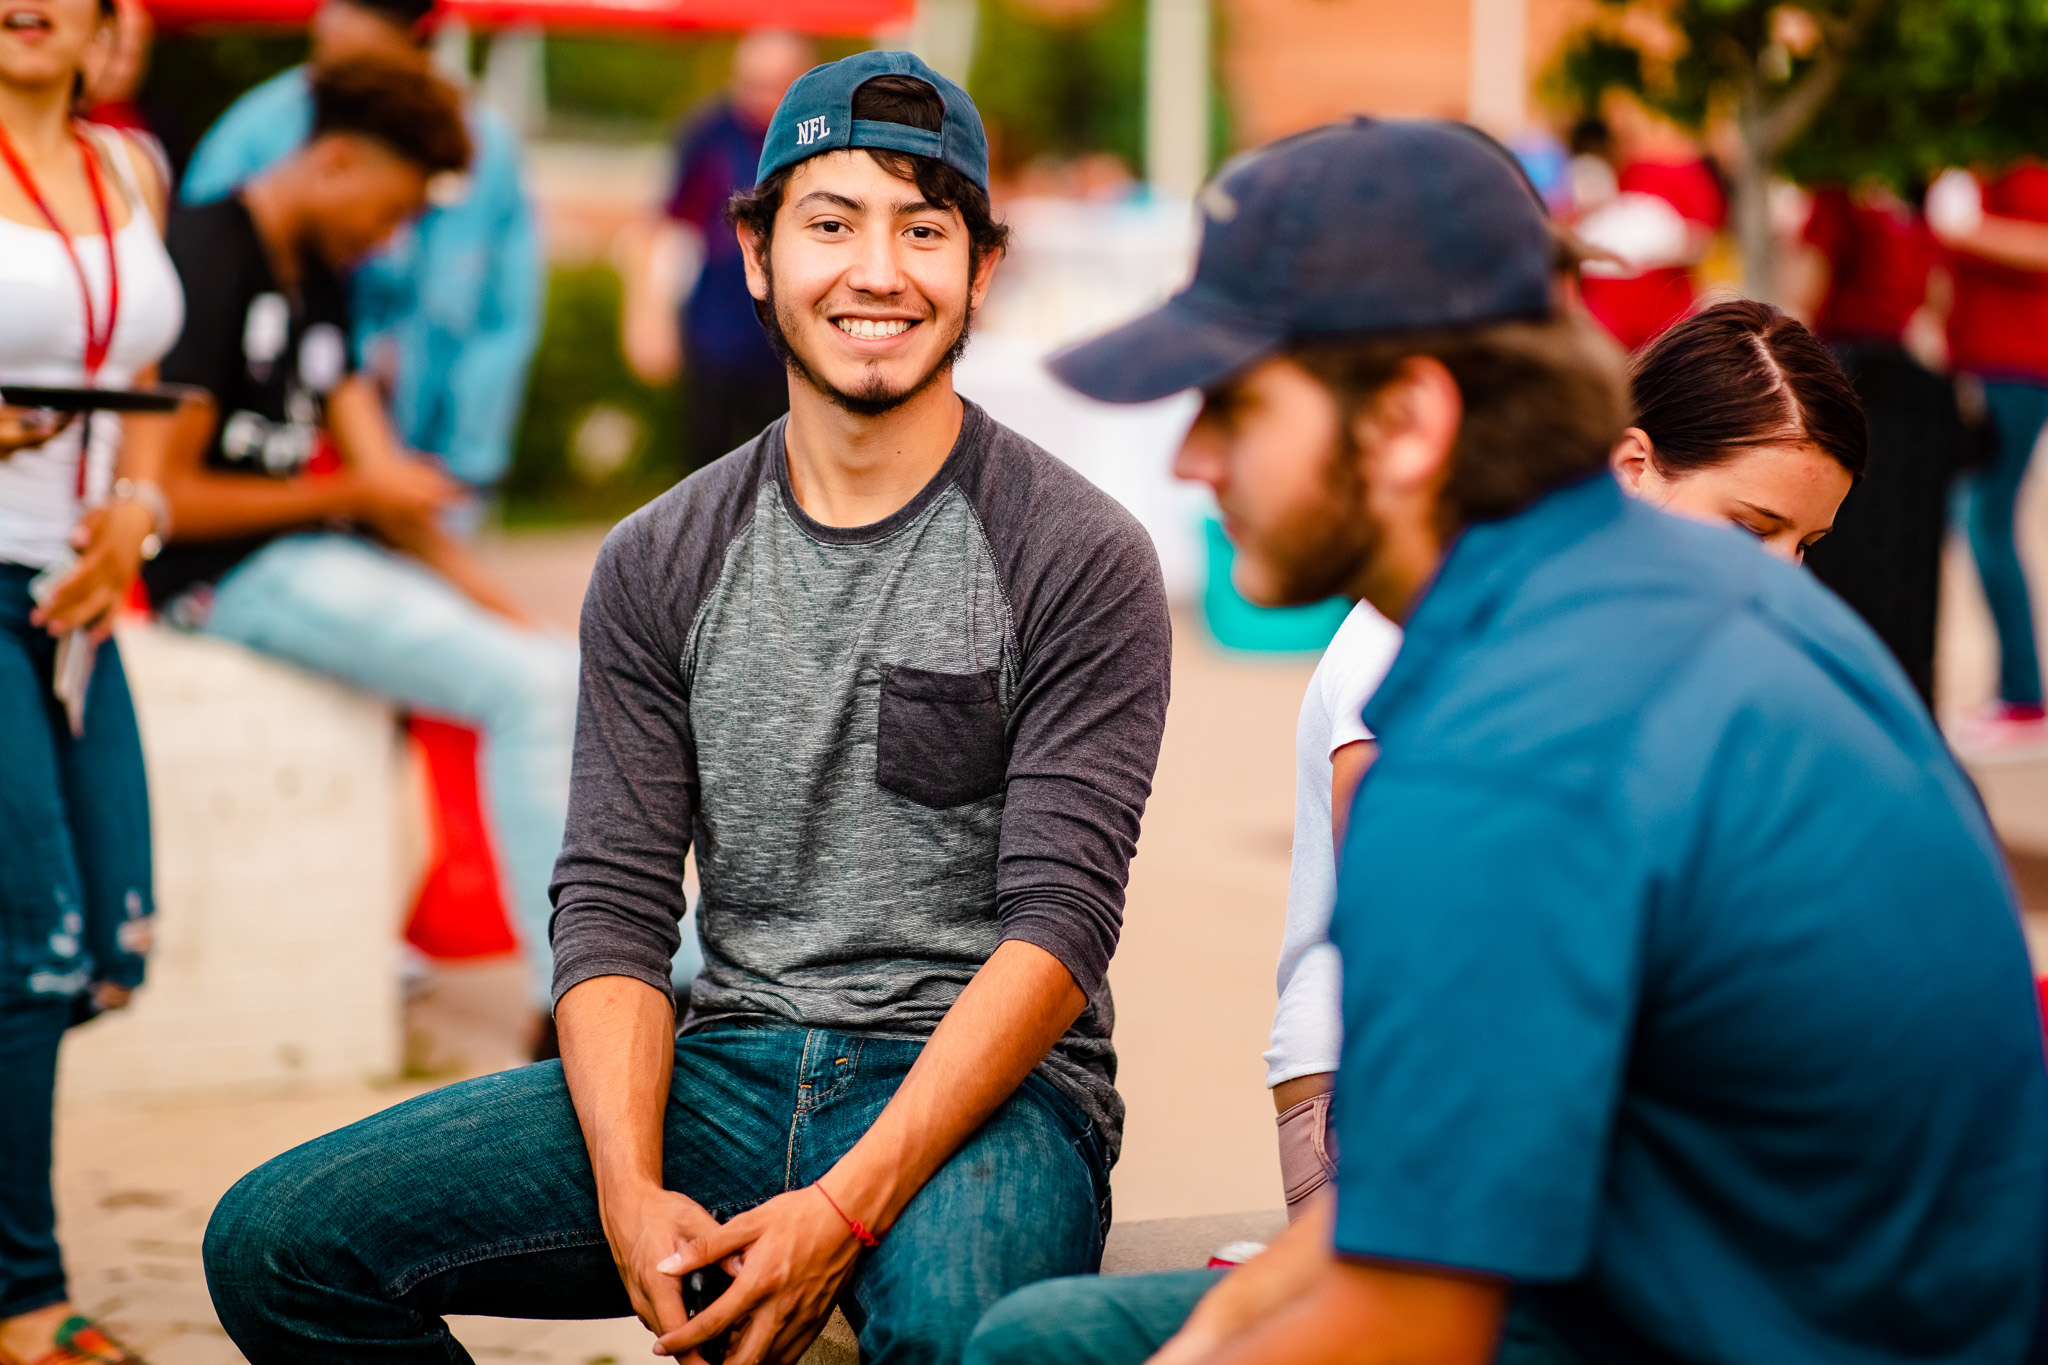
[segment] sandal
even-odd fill
[[[78,1315],[67,1319],[59,1328],[55,1336],[56,1349],[26,1365],[147,1365],[144,1361],[111,1338],[88,1318]]]

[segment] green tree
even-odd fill
[[[1891,22],[1873,26],[1830,99],[1803,136],[1786,149],[1782,167],[1796,179],[1850,181],[1875,175],[1903,189],[1949,166],[1977,163],[1999,165],[2025,155],[2048,152],[2048,4],[2038,0],[1951,0],[1943,5],[1917,5]]]
[[[1069,157],[1100,150],[1115,153],[1134,173],[1142,170],[1143,126],[1144,0],[1103,0],[1097,4],[1035,6],[1015,0],[981,0],[974,62],[968,86],[994,137],[999,173],[1012,173],[1042,154]]]
[[[619,350],[620,279],[608,264],[557,267],[550,274],[542,334],[534,361],[511,467],[503,488],[505,521],[516,525],[615,519],[655,496],[688,472],[682,445],[685,413],[678,389],[643,386],[629,371]],[[612,439],[590,441],[602,432]]]
[[[1851,180],[1875,173],[1904,185],[1945,165],[1974,160],[1999,160],[2048,147],[2048,115],[2040,96],[2048,75],[2048,0],[1812,0],[1798,7],[1766,0],[1600,0],[1596,16],[1568,43],[1555,71],[1554,88],[1587,109],[1610,87],[1626,88],[1683,126],[1704,132],[1710,123],[1725,118],[1737,135],[1728,142],[1733,221],[1748,291],[1769,298],[1775,273],[1768,200],[1770,177],[1783,171],[1805,179]]]

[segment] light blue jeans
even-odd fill
[[[481,786],[538,1005],[548,1005],[552,963],[548,934],[551,906],[548,889],[565,822],[579,671],[577,646],[560,636],[518,627],[481,607],[419,563],[359,538],[330,532],[287,536],[261,549],[221,578],[201,630],[271,656],[331,676],[415,710],[461,720],[481,728]]]

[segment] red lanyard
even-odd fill
[[[104,329],[100,327],[88,279],[73,239],[54,214],[4,129],[0,125],[0,155],[38,211],[59,237],[79,284],[84,313],[84,371],[89,385],[109,354],[119,310],[120,294],[115,238],[95,152],[83,132],[74,128],[107,253],[108,295]],[[77,481],[77,496],[84,497],[88,453],[84,433],[81,434]]]

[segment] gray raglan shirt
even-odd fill
[[[552,888],[555,998],[594,975],[627,975],[664,991],[679,937],[685,852],[695,845],[702,892],[698,923],[706,965],[692,992],[688,1030],[727,1020],[926,1037],[1001,941],[1029,941],[1064,963],[1090,1003],[1039,1069],[1097,1124],[1114,1159],[1121,1127],[1106,971],[1120,932],[1126,878],[1159,749],[1168,693],[1171,630],[1155,551],[1137,522],[1084,478],[968,403],[960,435],[941,470],[906,507],[869,527],[828,528],[803,513],[789,487],[781,421],[626,519],[606,539],[583,607],[581,689],[569,818]]]

